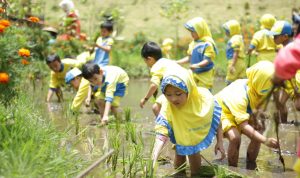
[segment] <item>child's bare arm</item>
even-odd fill
[[[154,167],[159,156],[160,152],[164,146],[168,139],[169,138],[163,135],[157,135],[155,141],[155,142],[152,153],[153,167]]]
[[[245,121],[241,123],[240,126],[242,133],[246,135],[248,138],[253,139],[259,142],[264,144],[269,147],[274,148],[278,148],[278,142],[273,138],[267,138],[258,132],[250,125],[249,125],[247,121]]]
[[[217,156],[217,151],[220,151],[221,155],[220,161],[221,160],[222,160],[226,157],[225,152],[223,145],[223,134],[222,125],[220,122],[217,132],[217,142],[215,148],[215,153]]]
[[[92,93],[92,88],[93,87],[89,86],[88,93],[87,97],[85,101],[85,104],[88,108],[90,105],[90,104]]]
[[[190,60],[190,56],[187,56],[183,58],[177,61],[175,61],[179,64],[184,64],[189,62]]]
[[[158,87],[156,84],[152,83],[151,83],[150,87],[146,95],[143,99],[141,99],[140,103],[140,107],[143,108],[148,99],[154,94]]]
[[[46,102],[50,102],[51,99],[54,93],[55,92],[51,89],[49,89],[48,92]]]
[[[230,67],[230,73],[235,73],[235,69],[236,71],[235,66],[236,62],[237,62],[239,51],[234,51],[233,58],[232,59],[232,63]]]
[[[109,117],[109,113],[111,109],[111,102],[107,101],[106,100],[105,105],[104,111],[101,122],[102,124],[106,124],[108,121]]]
[[[209,64],[209,60],[205,59],[204,60],[196,64],[192,64],[190,67],[192,70],[203,67],[207,66]]]

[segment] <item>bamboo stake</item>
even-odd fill
[[[82,178],[88,175],[88,173],[89,173],[95,168],[102,162],[106,160],[107,158],[108,157],[114,153],[114,150],[113,149],[111,150],[95,162],[86,169],[84,171],[80,172],[81,173],[77,176],[75,177],[78,178]]]

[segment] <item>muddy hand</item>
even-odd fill
[[[218,144],[218,142],[215,147],[215,155],[217,155],[218,150],[221,154],[221,158],[217,159],[219,160],[222,160],[226,157],[225,150],[223,146],[223,143]]]
[[[266,143],[265,141],[265,145],[271,148],[279,148],[279,144],[277,140],[274,138],[267,138]]]

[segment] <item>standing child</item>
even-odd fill
[[[152,158],[154,161],[154,166],[161,149],[169,137],[172,143],[176,145],[176,150],[174,164],[175,168],[182,166],[186,161],[186,156],[187,156],[190,164],[191,174],[195,175],[199,173],[199,169],[201,165],[201,157],[200,152],[210,146],[216,135],[217,137],[217,143],[215,147],[215,152],[220,151],[223,159],[226,156],[223,148],[222,134],[222,128],[220,119],[221,113],[221,109],[217,102],[214,99],[212,94],[206,88],[198,87],[194,81],[191,73],[185,70],[177,71],[172,70],[165,74],[162,81],[161,88],[162,92],[167,100],[166,107],[163,107],[159,115],[156,120],[155,130],[157,134],[153,151]]]
[[[140,107],[143,108],[145,104],[148,100],[157,90],[161,83],[163,76],[167,70],[185,70],[184,68],[179,65],[174,61],[162,57],[162,53],[161,49],[158,44],[157,44],[153,42],[148,42],[143,45],[141,52],[141,55],[144,59],[144,61],[151,70],[150,72],[151,78],[151,84],[149,89],[147,93],[144,98],[141,99],[140,103]],[[158,115],[160,109],[164,99],[165,98],[161,95],[156,101],[156,102],[153,106],[153,111],[155,115]]]
[[[241,34],[241,30],[240,25],[237,20],[230,20],[223,25],[223,27],[226,33],[226,35],[230,38],[227,43],[226,54],[226,55],[228,62],[226,81],[227,85],[228,85],[237,79],[241,79],[246,77],[246,69],[245,58],[244,45],[243,38]]]
[[[79,111],[80,107],[85,100],[88,96],[90,85],[89,81],[88,81],[82,77],[82,72],[77,68],[73,68],[72,70],[68,71],[65,78],[65,82],[68,84],[72,84],[70,85],[77,91],[76,95],[73,100],[71,107],[71,109],[74,113],[75,112]]]
[[[284,86],[285,87],[278,90],[274,93],[274,98],[275,98],[277,102],[275,102],[277,106],[277,107],[280,111],[280,115],[281,123],[287,123],[288,111],[286,104],[287,101],[290,96],[295,102],[297,101],[299,97],[297,93],[296,86],[299,85],[299,81],[297,81],[297,79],[299,80],[299,75],[300,73],[297,73],[298,77],[285,81]],[[274,36],[274,41],[277,45],[281,45],[285,46],[292,41],[293,35],[292,25],[289,22],[285,21],[277,21],[272,28],[270,33]]]
[[[218,93],[215,96],[222,109],[221,119],[224,136],[229,140],[228,153],[228,165],[238,167],[239,150],[241,142],[241,134],[245,134],[251,141],[248,147],[247,154],[247,169],[254,169],[256,166],[255,162],[260,148],[260,144],[263,143],[267,146],[272,148],[276,148],[279,146],[275,138],[267,138],[254,129],[249,123],[250,116],[252,113],[264,99],[271,90],[273,85],[271,80],[274,72],[274,65],[269,61],[261,61],[256,64],[247,70],[247,79],[241,79],[237,80],[226,87]]]
[[[260,18],[261,29],[254,34],[249,47],[248,51],[248,55],[252,55],[251,54],[255,49],[257,56],[257,62],[264,60],[273,61],[276,55],[277,46],[274,42],[273,37],[274,36],[270,35],[270,31],[276,21],[275,17],[273,15],[269,14],[265,14]],[[248,65],[250,65],[250,63],[248,60]]]
[[[83,64],[82,72],[82,76],[92,84],[99,87],[98,91],[95,95],[96,99],[99,100],[99,104],[100,112],[102,118],[100,123],[103,125],[107,124],[109,119],[108,116],[111,110],[117,119],[119,114],[118,110],[120,103],[120,99],[125,96],[127,87],[128,86],[129,78],[126,72],[122,69],[116,66],[110,66],[100,67],[99,65],[95,64],[91,61],[84,65]]]
[[[111,56],[110,53],[112,49],[112,46],[114,42],[111,36],[110,35],[112,34],[113,30],[113,26],[112,22],[107,21],[100,25],[101,30],[101,32],[100,30],[101,35],[97,40],[95,45],[96,47],[95,54],[94,63],[99,65],[100,66],[104,66],[108,65],[111,61],[110,61]]]
[[[49,86],[50,88],[48,92],[46,101],[49,103],[54,93],[57,95],[59,102],[63,99],[61,88],[65,83],[65,76],[67,72],[68,71],[72,68],[75,67],[79,67],[83,64],[79,61],[78,61],[71,59],[63,59],[61,60],[59,56],[56,54],[52,54],[47,57],[46,62],[48,66],[52,71],[51,70],[50,84]]]
[[[192,19],[185,24],[185,28],[191,32],[191,35],[194,40],[189,44],[189,48],[187,52],[188,56],[178,61],[179,64],[183,64],[189,62],[190,62],[190,68],[193,72],[193,76],[195,81],[198,86],[204,87],[211,90],[213,85],[214,71],[214,62],[213,62],[215,58],[217,53],[217,49],[209,28],[207,24],[203,18],[198,17],[193,19]]]

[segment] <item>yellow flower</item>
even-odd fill
[[[37,23],[41,20],[37,17],[34,17],[32,16],[27,19],[30,21],[36,23]]]
[[[18,52],[19,56],[24,57],[29,57],[30,55],[30,51],[28,49],[22,48],[21,49],[20,48]]]

